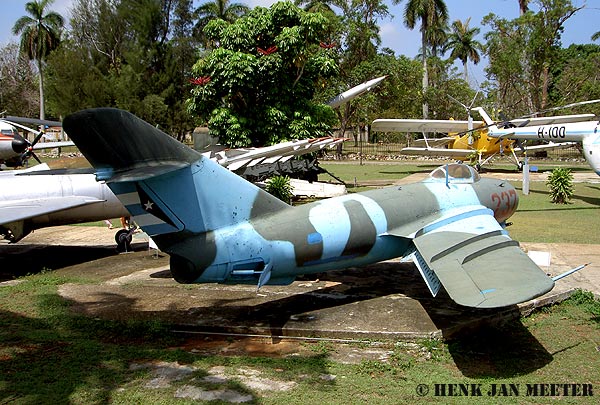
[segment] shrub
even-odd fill
[[[573,177],[570,170],[565,168],[555,168],[549,177],[547,183],[550,189],[551,199],[552,202],[558,204],[567,204],[573,195],[573,185],[572,183]]]
[[[292,196],[292,187],[290,183],[290,178],[286,176],[274,176],[267,180],[267,184],[265,190],[272,195],[281,200],[287,203],[290,203]]]

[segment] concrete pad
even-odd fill
[[[594,245],[522,244],[525,249],[551,252],[551,263],[546,272],[555,275],[584,263],[593,262],[586,269],[558,282],[554,290],[542,297],[521,305],[497,310],[477,310],[458,306],[442,291],[436,298],[432,298],[414,265],[392,260],[360,268],[353,268],[302,278],[287,286],[266,286],[257,291],[255,286],[206,284],[182,285],[171,279],[166,255],[157,256],[143,246],[135,253],[120,255],[113,253],[97,258],[92,254],[88,261],[83,254],[80,263],[55,269],[58,274],[87,278],[91,280],[59,286],[59,294],[71,302],[73,311],[89,316],[123,320],[140,319],[159,319],[173,324],[175,330],[223,334],[252,334],[276,337],[310,337],[344,339],[416,339],[432,337],[450,337],[467,333],[484,324],[497,323],[516,317],[537,307],[563,299],[578,287],[600,295],[600,248]],[[0,245],[0,260],[11,254],[17,261],[32,252],[23,244],[24,252],[7,252]],[[66,240],[78,239],[72,233],[81,233],[79,227],[66,227],[62,232]],[[45,251],[56,247],[35,244],[42,259]],[[80,247],[65,245],[61,249],[89,249],[92,253],[97,247]],[[101,228],[95,228],[98,234],[105,231]],[[52,243],[60,243],[57,235]]]

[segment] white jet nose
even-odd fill
[[[595,172],[596,174],[600,176],[600,136],[595,139],[584,139],[583,146],[584,155],[588,163]]]

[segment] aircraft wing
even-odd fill
[[[72,146],[76,146],[73,142],[69,141],[60,141],[58,142],[48,142],[36,143],[33,147],[34,150],[50,149],[55,148]]]
[[[402,154],[410,155],[431,156],[443,156],[461,158],[465,158],[477,152],[475,150],[467,149],[457,149],[437,148],[415,147],[406,147],[401,150]]]
[[[16,200],[4,201],[0,201],[0,224],[4,224],[23,220],[37,216],[44,215],[63,210],[105,201],[100,199],[84,196],[66,196],[64,197],[54,197]]]
[[[577,115],[551,116],[546,117],[530,118],[524,118],[511,120],[510,122],[516,126],[532,126],[547,125],[578,122],[592,120],[595,116],[595,114],[579,114]]]
[[[509,306],[532,299],[551,290],[554,283],[520,248],[518,243],[510,238],[494,218],[492,211],[483,206],[472,206],[450,212],[445,216],[429,223],[414,234],[413,242],[415,249],[411,257],[424,277],[432,293],[436,294],[441,283],[451,297],[458,304],[471,307],[486,308]],[[390,236],[406,237],[406,230],[399,229],[387,232]]]
[[[371,127],[371,131],[386,132],[429,132],[452,133],[467,131],[469,129],[469,125],[468,121],[449,120],[435,120],[413,119],[377,119],[372,122]],[[485,124],[481,121],[472,121],[473,129]]]

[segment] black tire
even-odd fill
[[[129,231],[125,229],[120,229],[115,235],[115,241],[117,244],[117,251],[121,253],[131,251],[131,246],[132,236]]]

